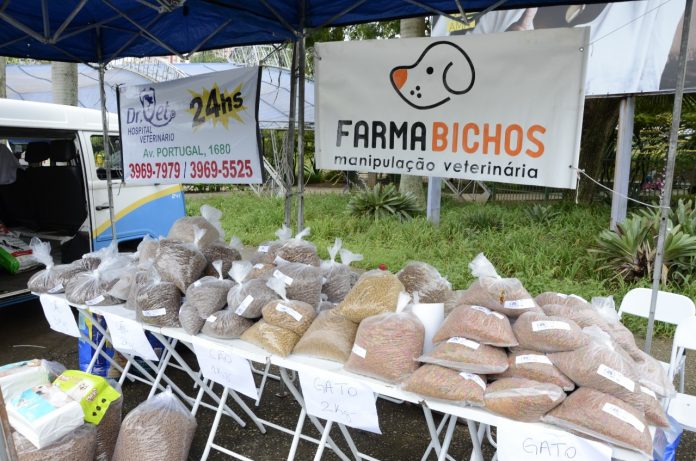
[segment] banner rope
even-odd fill
[[[576,205],[578,203],[579,191],[580,180],[583,175],[592,182],[604,189],[612,193],[635,203],[642,205],[646,207],[657,209],[669,209],[672,207],[662,207],[661,205],[657,205],[646,203],[623,194],[615,191],[611,188],[603,184],[596,180],[586,173],[584,169],[580,169],[572,166],[569,167],[577,172],[577,181],[575,201]]]

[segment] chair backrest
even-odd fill
[[[655,312],[655,320],[675,325],[680,324],[683,320],[696,316],[696,307],[691,299],[683,295],[662,291],[658,291],[658,295]],[[636,288],[629,291],[623,299],[619,309],[619,316],[625,313],[647,318],[649,317],[651,294],[652,290],[647,288]]]
[[[670,376],[674,375],[674,369],[677,362],[676,357],[680,355],[686,350],[696,350],[696,329],[696,317],[691,317],[681,322],[676,329],[673,340],[673,344],[670,362]]]

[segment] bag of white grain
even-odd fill
[[[209,245],[224,238],[224,232],[222,229],[220,221],[222,212],[208,205],[203,205],[200,209],[201,216],[187,217],[181,218],[174,222],[166,238],[180,242],[196,244],[197,248],[204,248]],[[196,229],[203,230],[202,234],[197,235]]]
[[[417,292],[421,303],[444,303],[449,298],[451,291],[451,284],[432,266],[423,262],[410,262],[396,274],[399,279],[403,284],[407,292],[412,295]]]
[[[223,274],[223,260],[217,260],[212,263],[216,271],[216,276],[206,276],[196,281],[188,287],[185,294],[187,303],[196,308],[201,318],[206,318],[211,314],[222,309],[227,304],[227,296],[229,292],[235,284],[233,281],[224,279]]]
[[[258,246],[257,250],[254,256],[252,257],[251,262],[255,264],[274,264],[278,249],[292,237],[292,231],[287,227],[284,224],[281,229],[278,229],[275,233],[277,240],[264,242]]]
[[[491,383],[487,387],[485,395],[485,405],[488,410],[499,415],[519,421],[528,422],[538,422],[542,416],[560,404],[566,398],[566,394],[559,386],[549,383],[543,383],[522,378],[504,378]]]
[[[290,330],[272,325],[261,319],[250,327],[241,335],[241,339],[264,349],[270,353],[285,357],[290,354],[300,338],[297,334]]]
[[[500,374],[508,368],[507,355],[503,348],[483,344],[464,337],[452,337],[440,343],[430,352],[417,358],[419,362],[435,364],[463,372],[479,374]]]
[[[305,228],[294,237],[286,241],[277,249],[276,256],[286,261],[294,263],[300,263],[319,267],[321,262],[317,254],[316,247],[311,243],[303,239],[310,235],[310,228]]]
[[[411,299],[404,291],[398,302],[397,311],[372,316],[364,319],[359,325],[352,351],[344,367],[348,371],[394,383],[402,380],[415,371],[419,365],[416,360],[423,350],[425,331],[423,324],[414,314],[402,311]]]
[[[183,294],[190,285],[200,278],[207,264],[207,262],[199,248],[202,248],[201,239],[206,231],[197,227],[194,231],[195,236],[193,243],[184,243],[168,239],[161,240],[158,248],[154,266],[157,271],[164,280],[175,284]]]
[[[452,337],[465,337],[486,344],[499,347],[513,347],[518,345],[508,318],[502,314],[481,306],[473,306],[461,304],[449,313],[442,325],[433,338],[434,343],[445,341]]]
[[[513,326],[513,331],[521,347],[542,352],[556,352],[571,351],[582,347],[588,343],[588,339],[576,323],[563,317],[553,316],[547,316],[543,313],[527,312],[518,317]]]
[[[486,387],[486,377],[480,375],[458,371],[437,365],[429,364],[424,364],[405,380],[402,386],[403,390],[416,393],[427,397],[454,402],[465,405],[483,406]]]
[[[292,353],[306,355],[328,360],[345,363],[349,356],[357,333],[358,325],[342,316],[333,309],[321,311],[294,348]]]
[[[560,387],[567,392],[574,390],[575,383],[554,366],[550,359],[543,353],[520,348],[512,348],[508,353],[508,369],[504,372],[495,376],[496,379],[507,378],[513,377],[554,384]]]
[[[283,280],[273,277],[266,284],[277,293],[281,299],[269,301],[262,309],[262,317],[269,324],[292,331],[301,337],[307,330],[312,323],[316,316],[314,307],[302,301],[292,300],[288,299],[286,292],[286,288]]]
[[[95,458],[95,454],[97,446],[96,433],[96,427],[90,424],[84,424],[47,446],[42,448],[37,448],[26,438],[17,432],[13,432],[12,436],[18,461],[102,461],[102,458]]]
[[[468,264],[472,275],[477,278],[459,299],[461,303],[472,305],[479,305],[512,317],[517,317],[528,311],[540,311],[539,307],[517,278],[503,278],[499,276],[491,262],[481,252]]]
[[[400,293],[405,291],[403,285],[396,276],[387,271],[377,270],[371,270],[362,275],[337,308],[340,314],[357,324],[366,318],[380,313],[395,312]]]
[[[322,262],[320,267],[324,278],[324,282],[322,286],[322,294],[326,295],[328,301],[335,303],[341,302],[351,289],[355,281],[355,274],[349,266],[352,262],[363,260],[363,255],[353,253],[345,249],[341,248],[342,244],[341,239],[336,238],[333,246],[328,248],[330,260]],[[336,257],[339,253],[341,257],[341,263],[336,262]]]
[[[116,253],[112,253],[104,258],[95,270],[88,272],[82,272],[74,276],[65,286],[65,294],[68,301],[74,304],[92,306],[115,305],[120,304],[124,301],[109,294],[109,292],[118,281],[123,274],[129,270],[130,259],[128,256]]]
[[[571,431],[587,435],[593,438],[633,450],[637,450],[650,457],[652,453],[652,438],[646,422],[640,412],[619,399],[605,393],[586,387],[581,387],[566,398],[564,402],[542,418],[543,421]]]
[[[189,411],[173,394],[171,390],[167,390],[155,395],[139,405],[124,418],[114,452],[113,461],[128,461],[139,460],[186,461],[197,425],[195,417],[191,415]]]
[[[222,241],[214,242],[201,250],[208,263],[204,272],[205,276],[218,276],[218,270],[213,266],[213,262],[219,260],[222,262],[222,274],[228,274],[234,261],[242,260],[241,253],[243,247],[241,241],[238,237],[233,236],[228,246]]]
[[[256,319],[261,317],[263,307],[269,302],[275,299],[279,299],[277,293],[267,286],[267,281],[264,279],[249,279],[248,276],[252,268],[251,264],[247,261],[239,261],[233,263],[229,273],[231,277],[237,284],[230,289],[227,298],[227,306],[238,315],[250,319]]]
[[[254,323],[250,320],[240,316],[229,308],[225,308],[210,315],[206,318],[201,330],[202,333],[209,336],[222,339],[233,339],[240,338]]]
[[[304,302],[310,305],[316,310],[320,302],[322,286],[322,280],[321,269],[318,267],[301,263],[293,263],[285,261],[278,257],[276,259],[277,269],[273,271],[272,276],[284,282],[287,296],[290,299]]]
[[[135,301],[136,312],[136,316],[138,320],[148,324],[163,327],[179,327],[179,312],[182,300],[181,293],[174,283],[163,280],[156,271],[155,271],[148,283],[140,286],[137,290]]]

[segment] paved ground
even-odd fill
[[[69,368],[77,368],[77,347],[75,339],[53,332],[48,327],[37,302],[0,309],[0,365],[36,357],[59,361]],[[379,399],[378,408],[383,436],[351,430],[357,445],[363,452],[385,461],[419,460],[427,446],[429,439],[420,407],[407,404],[399,405]],[[290,436],[273,429],[263,436],[253,427],[239,428],[230,419],[224,417],[215,442],[257,460],[283,460],[287,455],[291,440]],[[284,395],[277,382],[271,382],[257,411],[259,416],[287,427],[295,427],[300,408],[290,396]],[[213,417],[213,411],[200,409],[197,417],[198,428],[189,459],[196,460],[200,458]],[[143,384],[126,383],[124,390],[125,397],[124,414],[146,398],[148,390]],[[459,426],[450,453],[458,459],[468,459],[469,449],[468,434]],[[685,432],[678,454],[678,461],[696,460],[696,435]],[[687,365],[687,392],[696,394],[696,359],[690,355]],[[668,359],[671,345],[668,341],[658,340],[654,345],[654,354],[661,359]],[[307,442],[302,442],[296,459],[301,461],[313,459],[314,453],[313,446]],[[182,374],[173,374],[175,380],[184,390],[192,390],[190,380]],[[226,460],[232,459],[219,453],[212,453],[209,460]],[[327,451],[322,460],[337,460],[336,456]],[[317,431],[312,431],[307,423],[305,432],[318,437]],[[185,358],[195,361],[190,353]],[[487,458],[493,455],[487,448]]]

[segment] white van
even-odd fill
[[[103,147],[102,117],[99,111],[55,104],[0,99],[0,146],[7,155],[8,147],[20,163],[15,182],[0,186],[0,222],[27,242],[33,235],[52,243],[54,262],[65,263],[80,258],[83,253],[109,245],[112,239],[109,221],[109,210]],[[117,115],[108,114],[112,159],[112,175],[117,237],[120,249],[133,249],[145,235],[153,236],[166,235],[173,222],[186,214],[181,185],[151,186],[127,185],[123,182]],[[35,270],[12,275],[0,269],[0,307],[22,301],[32,296],[27,289],[26,283]]]

